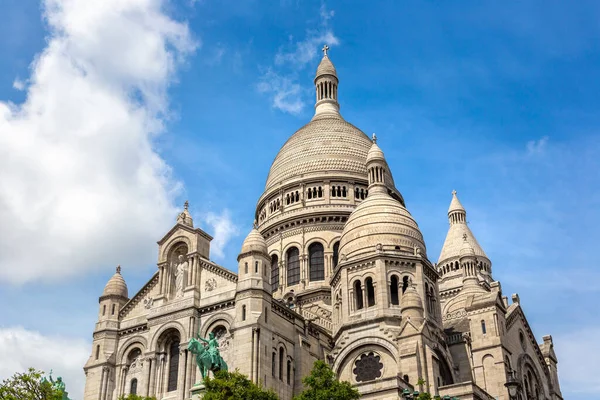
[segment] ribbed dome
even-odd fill
[[[367,164],[369,162],[378,160],[385,161],[385,157],[383,152],[376,143],[372,143],[370,150],[368,152],[366,160]]]
[[[402,303],[401,312],[405,312],[406,310],[411,309],[423,310],[423,303],[421,298],[416,290],[413,286],[409,286],[405,292],[402,296]]]
[[[337,77],[337,73],[335,68],[333,64],[327,55],[325,55],[322,59],[317,69],[316,74],[316,78],[322,75],[333,75]]]
[[[308,123],[291,136],[280,150],[271,167],[266,184],[266,190],[281,182],[285,182],[291,179],[312,174],[317,174],[322,177],[332,174],[363,178],[367,175],[365,164],[368,152],[372,144],[371,140],[360,130],[344,120],[341,116],[332,114],[316,116]],[[393,180],[389,174],[388,186],[393,187]]]
[[[396,200],[391,197],[385,192],[385,188],[379,188],[370,192],[366,200],[361,203],[351,214],[342,232],[339,252],[349,260],[374,252],[378,244],[382,245],[383,250],[398,250],[413,253],[415,247],[419,248],[425,256],[426,248],[420,231],[417,224],[408,211]]]
[[[244,241],[241,249],[240,254],[256,251],[254,252],[260,252],[268,255],[268,251],[267,244],[264,238],[256,228],[253,228],[248,235]]]
[[[120,272],[121,268],[118,266],[115,273],[109,280],[106,285],[102,294],[102,296],[107,296],[111,295],[120,296],[128,299],[128,289],[125,281]]]

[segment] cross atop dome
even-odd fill
[[[324,56],[328,56],[327,51],[329,50],[329,46],[328,46],[325,44],[322,49]]]
[[[373,133],[372,136],[372,141],[375,145],[377,142],[377,137],[375,133]]]

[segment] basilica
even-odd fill
[[[310,373],[314,360],[325,360],[341,380],[351,382],[364,399],[401,399],[405,390],[466,399],[562,400],[552,337],[548,335],[537,341],[527,320],[518,295],[505,296],[489,259],[467,224],[467,212],[453,191],[447,216],[438,216],[449,220],[448,234],[436,264],[431,259],[418,226],[408,210],[374,134],[371,138],[340,115],[338,99],[338,74],[325,49],[314,79],[316,98],[314,117],[285,142],[271,165],[262,196],[256,201],[255,223],[239,251],[237,274],[209,260],[211,235],[195,226],[187,202],[172,228],[158,241],[157,271],[131,297],[119,266],[101,293],[90,357],[84,367],[86,378],[84,400],[113,400],[131,393],[167,400],[192,399],[192,389],[201,378],[187,344],[192,338],[216,335],[221,355],[231,370],[237,369],[262,387],[270,388],[283,400],[289,400],[303,390],[302,378]]]

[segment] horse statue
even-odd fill
[[[228,367],[227,365],[220,355],[218,347],[218,342],[213,332],[210,332],[208,341],[198,336],[197,338],[191,338],[188,344],[188,350],[195,354],[196,358],[196,363],[201,374],[202,378],[202,383],[210,371],[216,372],[222,370],[227,371]]]

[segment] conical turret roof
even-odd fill
[[[450,226],[437,263],[441,264],[452,258],[457,258],[461,256],[461,250],[465,247],[471,248],[475,256],[489,259],[471,231],[466,221],[466,211],[458,199],[456,192],[454,190],[448,213],[450,222]]]

